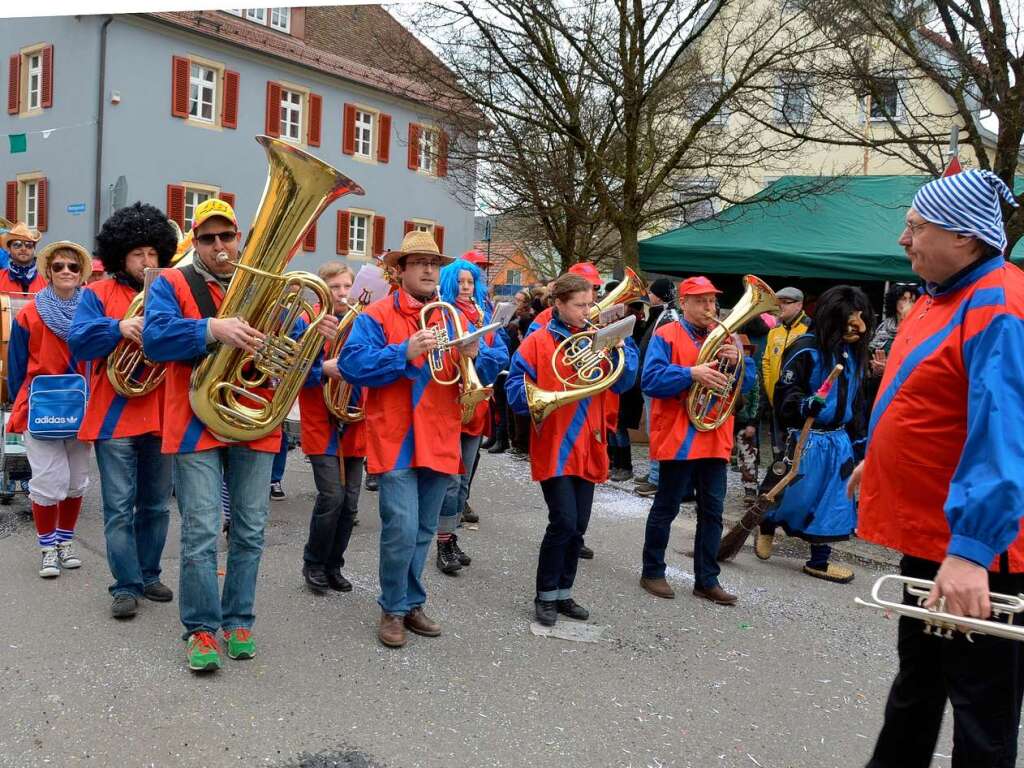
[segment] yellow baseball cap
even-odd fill
[[[230,205],[222,200],[216,198],[212,198],[203,202],[195,209],[192,226],[192,231],[194,231],[207,220],[213,217],[221,217],[227,219],[237,228],[238,224],[234,210]]]

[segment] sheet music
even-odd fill
[[[516,310],[516,306],[514,302],[503,302],[496,305],[491,319],[492,323],[499,325],[499,327],[505,327],[512,319]]]
[[[452,341],[451,346],[456,349],[460,349],[470,344],[474,341],[502,327],[499,323],[490,323],[472,332],[467,334],[460,338]]]
[[[594,349],[600,349],[615,346],[619,341],[631,336],[635,325],[636,319],[635,315],[631,315],[597,331],[594,338],[593,345]]]
[[[388,290],[388,282],[382,269],[374,265],[367,264],[362,266],[353,283],[347,299],[348,303],[364,302],[368,304],[385,297]]]
[[[626,308],[623,304],[618,304],[610,307],[601,312],[598,317],[597,324],[601,326],[605,326],[624,317]]]

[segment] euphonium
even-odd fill
[[[326,163],[285,142],[260,135],[257,140],[267,152],[269,168],[266,186],[234,275],[217,314],[218,318],[240,317],[266,336],[262,348],[255,354],[223,344],[196,367],[190,380],[190,403],[198,418],[219,438],[232,441],[252,441],[267,435],[285,419],[324,341],[317,329],[334,303],[324,280],[305,272],[283,272],[298,249],[302,238],[326,206],[345,193],[364,194],[359,185]],[[311,322],[296,340],[290,336],[305,314]],[[301,294],[310,290],[318,301],[319,309]],[[277,383],[269,397],[259,390],[272,387],[274,379]]]
[[[717,324],[704,341],[694,365],[703,365],[717,359],[724,344],[733,344],[732,335],[749,321],[763,313],[778,311],[779,305],[774,293],[765,282],[752,275],[746,275],[743,280],[746,287],[743,296],[725,319]],[[744,372],[742,349],[737,347],[737,364],[718,368],[731,380],[724,391],[713,390],[695,382],[690,388],[687,400],[687,411],[694,428],[699,431],[710,431],[719,427],[729,418],[736,406],[742,387]]]
[[[324,382],[323,391],[326,408],[341,423],[354,423],[364,420],[363,409],[349,406],[352,390],[352,385],[344,379],[335,379],[329,378]],[[347,304],[348,308],[339,321],[339,328],[331,347],[331,351],[335,358],[339,354],[352,330],[355,320],[368,305],[370,297],[369,291],[364,293],[355,304]]]
[[[129,398],[142,396],[154,390],[163,380],[166,370],[164,365],[152,361],[145,357],[142,346],[127,338],[122,338],[108,356],[106,366],[108,378],[113,388],[119,395]],[[138,292],[127,308],[123,320],[142,316],[144,308],[144,300],[145,290]]]
[[[460,383],[461,420],[464,425],[470,421],[478,405],[492,395],[492,387],[484,386],[478,377],[473,360],[461,353],[458,357],[455,374],[449,379],[442,378],[442,373],[453,350],[454,342],[465,334],[457,309],[449,303],[439,300],[426,304],[420,311],[420,329],[433,331],[438,345],[427,354],[432,377],[436,383],[446,386]],[[440,323],[433,325],[429,324],[431,312],[436,309],[440,314]],[[448,326],[451,326],[453,335],[449,335]]]

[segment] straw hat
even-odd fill
[[[385,265],[392,268],[396,266],[399,259],[405,256],[416,254],[435,256],[440,258],[443,265],[453,262],[455,258],[441,253],[432,234],[424,231],[411,231],[404,236],[400,249],[391,251],[385,254],[382,259]]]
[[[9,231],[0,236],[0,247],[7,249],[8,242],[12,240],[29,240],[37,243],[41,237],[41,233],[36,230],[31,230],[22,222],[17,222]]]
[[[50,262],[55,252],[62,249],[68,249],[74,251],[81,268],[81,278],[83,283],[88,279],[92,271],[92,257],[84,247],[71,241],[62,240],[51,243],[44,247],[37,256],[37,263],[39,271],[48,276]]]

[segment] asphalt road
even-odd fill
[[[599,488],[587,541],[598,556],[581,564],[575,597],[593,611],[587,630],[597,643],[536,636],[530,629],[536,550],[547,518],[539,488],[529,480],[527,464],[507,456],[484,455],[470,500],[481,516],[480,530],[461,530],[460,542],[475,561],[456,578],[442,576],[428,560],[429,613],[444,625],[440,639],[413,637],[403,650],[387,650],[376,642],[377,494],[364,492],[345,571],[357,587],[352,593],[314,596],[301,580],[301,553],[313,496],[312,473],[300,454],[292,453],[285,482],[288,499],[274,502],[258,588],[255,660],[231,662],[213,676],[194,677],[186,668],[176,604],[145,603],[136,619],[122,624],[110,618],[98,483],[90,487],[78,531],[84,566],[49,582],[39,578],[34,532],[22,501],[0,509],[0,766],[283,766],[424,768],[574,766],[825,768],[863,765],[870,753],[895,665],[895,623],[852,604],[885,567],[886,554],[859,544],[848,549],[858,575],[851,586],[832,585],[800,574],[805,545],[789,542],[766,564],[747,551],[724,570],[723,583],[741,597],[738,607],[718,608],[690,596],[692,561],[680,551],[692,547],[692,518],[685,508],[672,533],[669,578],[679,593],[674,601],[657,600],[638,588],[639,559],[648,502],[611,486]],[[178,527],[175,511],[164,559],[164,580],[177,591]],[[934,765],[949,765],[950,739],[945,728]],[[736,513],[737,475],[730,473],[730,512]]]

